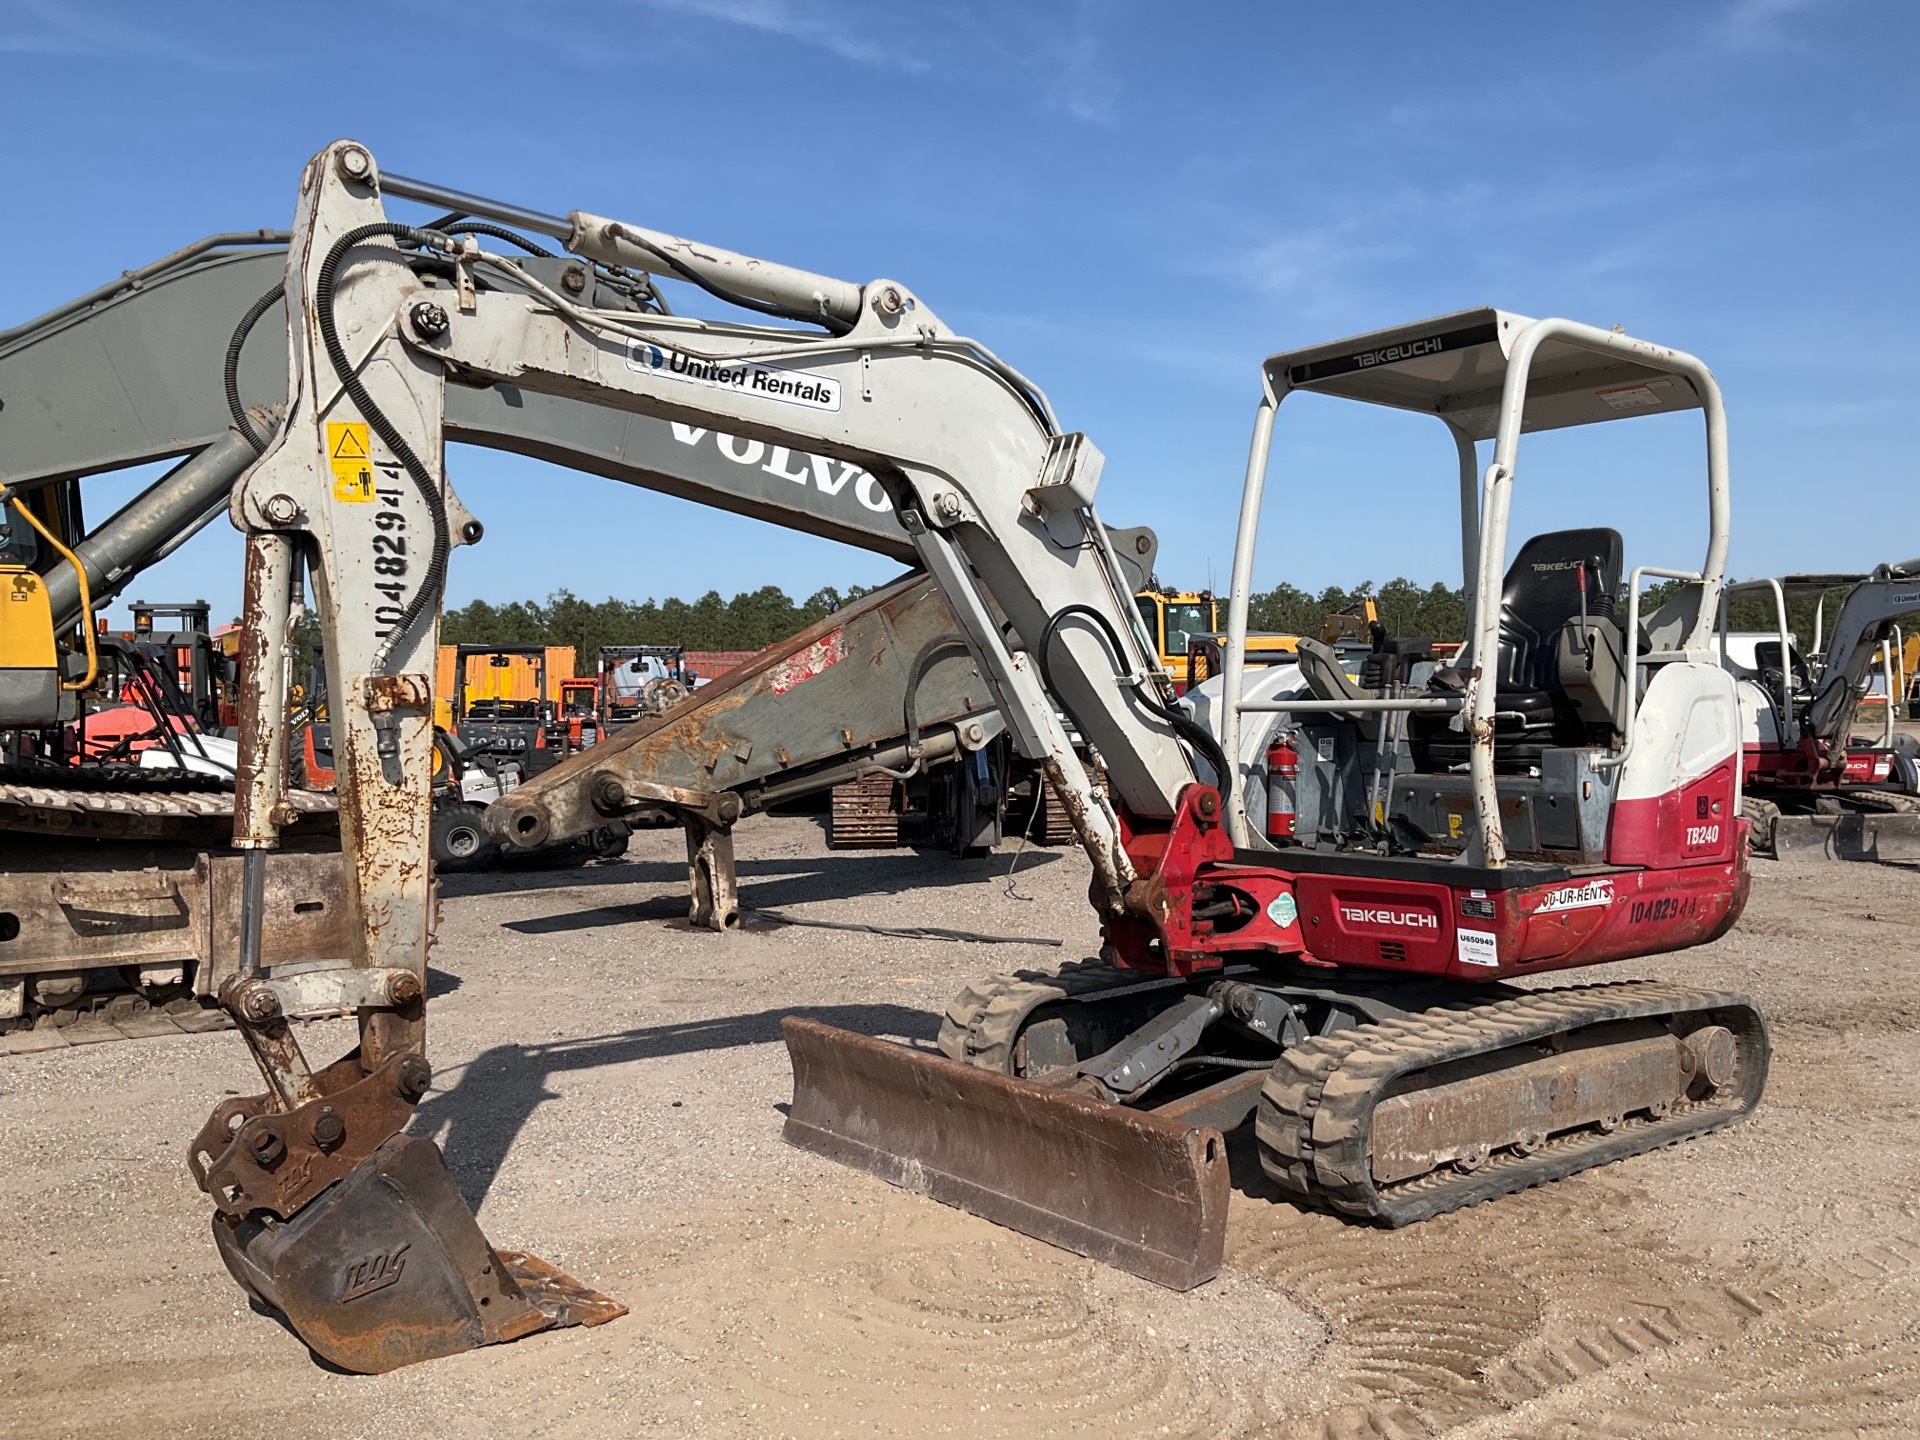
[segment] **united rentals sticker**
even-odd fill
[[[1457,957],[1461,963],[1486,968],[1498,968],[1500,964],[1497,937],[1495,933],[1461,928],[1456,931]]]
[[[1613,882],[1609,880],[1597,880],[1555,889],[1547,893],[1535,910],[1535,914],[1568,911],[1576,909],[1611,906],[1614,898]]]
[[[628,340],[626,367],[633,372],[676,380],[708,388],[836,414],[842,407],[841,383],[832,377],[755,363],[749,360],[707,360],[636,339]]]

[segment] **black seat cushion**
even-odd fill
[[[1528,714],[1550,712],[1559,689],[1555,640],[1564,625],[1582,615],[1582,573],[1584,568],[1586,614],[1611,616],[1623,566],[1623,538],[1612,528],[1594,527],[1551,532],[1533,537],[1522,546],[1503,581],[1495,677],[1500,708]]]

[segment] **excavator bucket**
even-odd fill
[[[794,1070],[794,1099],[784,1130],[787,1141],[932,1198],[1174,1289],[1188,1290],[1217,1275],[1223,1255],[1229,1175],[1221,1133],[790,1016],[782,1025]]]
[[[349,1372],[376,1373],[514,1339],[549,1328],[603,1323],[626,1313],[627,1308],[527,1254],[493,1249],[484,1238],[434,1143],[404,1134],[395,1136],[285,1222],[260,1209],[240,1219],[217,1212],[212,1223],[217,1247],[234,1278],[261,1303],[280,1313],[299,1338],[323,1359]]]

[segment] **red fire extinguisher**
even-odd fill
[[[1266,751],[1267,787],[1266,833],[1270,839],[1293,839],[1296,832],[1298,757],[1291,732],[1282,731],[1276,735]]]

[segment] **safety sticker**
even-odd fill
[[[1649,381],[1594,390],[1594,396],[1614,410],[1622,412],[1660,408],[1664,402],[1660,392],[1672,388],[1673,381],[1664,378]]]
[[[1266,912],[1270,920],[1277,926],[1284,928],[1293,925],[1297,917],[1297,905],[1292,892],[1283,892],[1268,904]]]
[[[375,500],[374,480],[369,443],[369,426],[363,422],[326,422],[326,435],[329,463],[333,478],[332,494],[336,503],[369,504]]]
[[[1489,968],[1499,968],[1497,937],[1494,933],[1461,928],[1456,930],[1457,953],[1460,963]]]
[[[634,372],[826,412],[840,412],[842,400],[841,382],[833,377],[739,360],[703,359],[633,338],[628,343],[626,367]]]
[[[1564,887],[1548,892],[1533,913],[1540,914],[1586,908],[1611,906],[1614,898],[1614,888],[1612,880],[1598,880]]]

